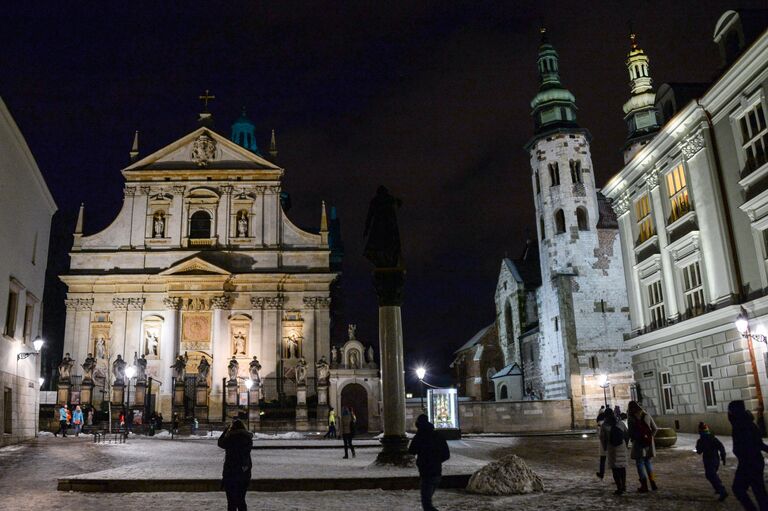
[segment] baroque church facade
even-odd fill
[[[185,378],[203,375],[208,393],[207,402],[210,421],[222,417],[227,381],[238,381],[238,396],[244,391],[243,384],[251,375],[252,362],[258,360],[262,396],[266,402],[297,395],[296,366],[305,364],[307,396],[316,395],[318,363],[329,362],[332,369],[346,367],[347,361],[331,360],[330,319],[331,286],[339,274],[331,269],[328,224],[324,203],[318,206],[319,230],[313,233],[300,229],[287,218],[281,200],[281,180],[285,170],[258,153],[247,119],[234,123],[231,140],[209,128],[210,114],[201,115],[201,127],[140,160],[135,139],[131,165],[121,171],[125,181],[123,206],[114,221],[103,231],[87,235],[82,231],[83,207],[78,218],[69,273],[60,277],[68,287],[64,352],[75,361],[74,374],[90,373],[94,382],[93,405],[109,399],[109,389],[115,379],[114,363],[118,356],[128,364],[144,366],[150,385],[146,394],[155,396],[155,409],[169,415],[172,410],[172,393],[180,375],[172,367],[181,356],[185,362]],[[362,348],[354,355],[363,369],[364,354]],[[93,358],[95,366],[81,369],[82,362]],[[371,396],[376,412],[380,396]],[[211,369],[197,367],[204,359]],[[184,392],[195,392],[195,383]]]

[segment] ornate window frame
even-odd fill
[[[763,113],[768,122],[768,103],[766,102],[765,91],[762,86],[758,86],[756,90],[749,95],[745,94],[741,96],[739,106],[729,116],[734,144],[736,150],[739,169],[740,185],[746,189],[752,184],[761,180],[768,172],[768,162],[765,163],[750,171],[747,168],[747,158],[744,150],[744,146],[740,124],[743,117],[759,105],[761,105]]]

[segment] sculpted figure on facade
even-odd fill
[[[241,330],[236,330],[233,334],[234,351],[233,355],[238,356],[246,355],[246,338],[244,332]]]
[[[291,335],[286,337],[286,358],[299,358],[299,342],[296,335]]]
[[[356,340],[356,324],[349,324],[348,327],[348,336],[349,340]]]
[[[96,341],[95,345],[96,359],[106,359],[106,342],[104,337],[100,336]]]
[[[125,385],[125,368],[127,364],[119,353],[112,365],[112,371],[115,377],[114,384],[117,385]]]
[[[133,362],[136,369],[136,374],[137,382],[147,382],[147,376],[146,372],[147,366],[147,361],[143,353],[141,357],[137,357],[137,353],[135,353]]]
[[[316,364],[318,384],[327,385],[329,380],[330,372],[330,367],[325,357],[321,356],[320,360]]]
[[[205,383],[207,383],[208,376],[210,371],[210,364],[205,356],[203,356],[200,361],[198,365],[197,372],[197,381],[198,385]]]
[[[248,215],[246,211],[242,211],[238,214],[237,227],[237,237],[248,237]]]
[[[203,167],[207,166],[209,160],[214,159],[216,154],[216,143],[212,138],[205,134],[202,134],[193,142],[191,158],[198,166]]]
[[[165,220],[162,212],[157,212],[154,217],[153,228],[153,238],[160,238],[164,237],[165,227]]]
[[[366,351],[366,363],[370,365],[375,365],[375,363],[374,350],[372,345],[369,345]]]
[[[145,354],[151,356],[157,357],[159,354],[159,342],[157,334],[153,329],[147,329],[145,333]]]
[[[59,375],[59,381],[66,382],[70,381],[71,374],[71,370],[74,364],[74,360],[71,358],[69,353],[66,353],[64,357],[60,363],[58,367]]]
[[[336,346],[334,345],[331,350],[331,366],[333,367],[337,367],[339,363],[339,352]]]
[[[234,355],[229,362],[228,366],[228,370],[229,382],[236,382],[238,374],[239,368],[239,364]]]
[[[297,385],[301,386],[306,385],[307,369],[307,362],[302,356],[298,361],[295,370],[295,377]]]
[[[259,370],[260,371],[262,367],[256,356],[255,355],[249,365],[249,373],[250,379],[260,385],[261,381]]]
[[[93,381],[93,373],[96,367],[96,360],[90,352],[88,354],[84,362],[81,366],[83,369],[83,381]]]
[[[174,363],[171,367],[173,370],[173,376],[177,382],[184,380],[187,360],[184,355],[179,355]]]
[[[359,363],[359,358],[358,351],[355,349],[351,350],[350,349],[349,360],[349,368],[352,369],[356,369],[360,368]]]

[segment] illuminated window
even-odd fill
[[[639,244],[644,242],[654,235],[654,231],[652,218],[650,212],[650,202],[648,194],[643,194],[635,203],[635,212],[638,229],[638,234],[637,243]]]
[[[647,286],[648,298],[648,304],[650,319],[650,325],[652,329],[660,328],[665,325],[666,319],[664,302],[662,290],[662,283],[660,279]]]
[[[763,108],[762,103],[758,103],[755,107],[742,116],[739,122],[742,141],[742,147],[746,161],[745,174],[748,174],[768,162],[768,129]]]
[[[667,174],[667,190],[669,195],[670,205],[670,216],[669,221],[673,222],[681,217],[686,213],[690,211],[690,204],[683,164],[680,164]]]
[[[692,317],[697,316],[705,312],[703,288],[699,262],[697,261],[690,265],[683,268],[682,272],[684,296],[688,315]]]

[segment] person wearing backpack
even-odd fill
[[[649,492],[649,486],[654,491],[658,489],[655,479],[651,460],[655,455],[655,444],[654,437],[658,429],[653,419],[646,411],[642,409],[636,401],[630,401],[628,405],[628,432],[632,441],[631,456],[635,461],[640,482],[640,486],[637,491],[641,493]]]
[[[434,425],[430,423],[426,415],[420,414],[416,421],[417,432],[410,444],[408,449],[409,453],[416,455],[420,479],[420,492],[423,511],[437,511],[432,502],[432,498],[440,483],[442,472],[442,463],[450,459],[450,453],[447,441],[434,430]]]
[[[621,420],[616,418],[614,411],[608,407],[604,414],[604,420],[599,432],[599,437],[600,443],[606,454],[607,467],[612,471],[613,478],[617,488],[614,494],[620,495],[626,492],[627,441],[627,428]]]
[[[714,489],[720,496],[718,500],[722,502],[728,495],[726,490],[717,474],[721,459],[724,466],[726,461],[726,452],[724,446],[709,429],[705,423],[700,422],[698,428],[700,436],[696,444],[696,452],[702,455],[702,459],[704,466],[706,479],[710,482]]]

